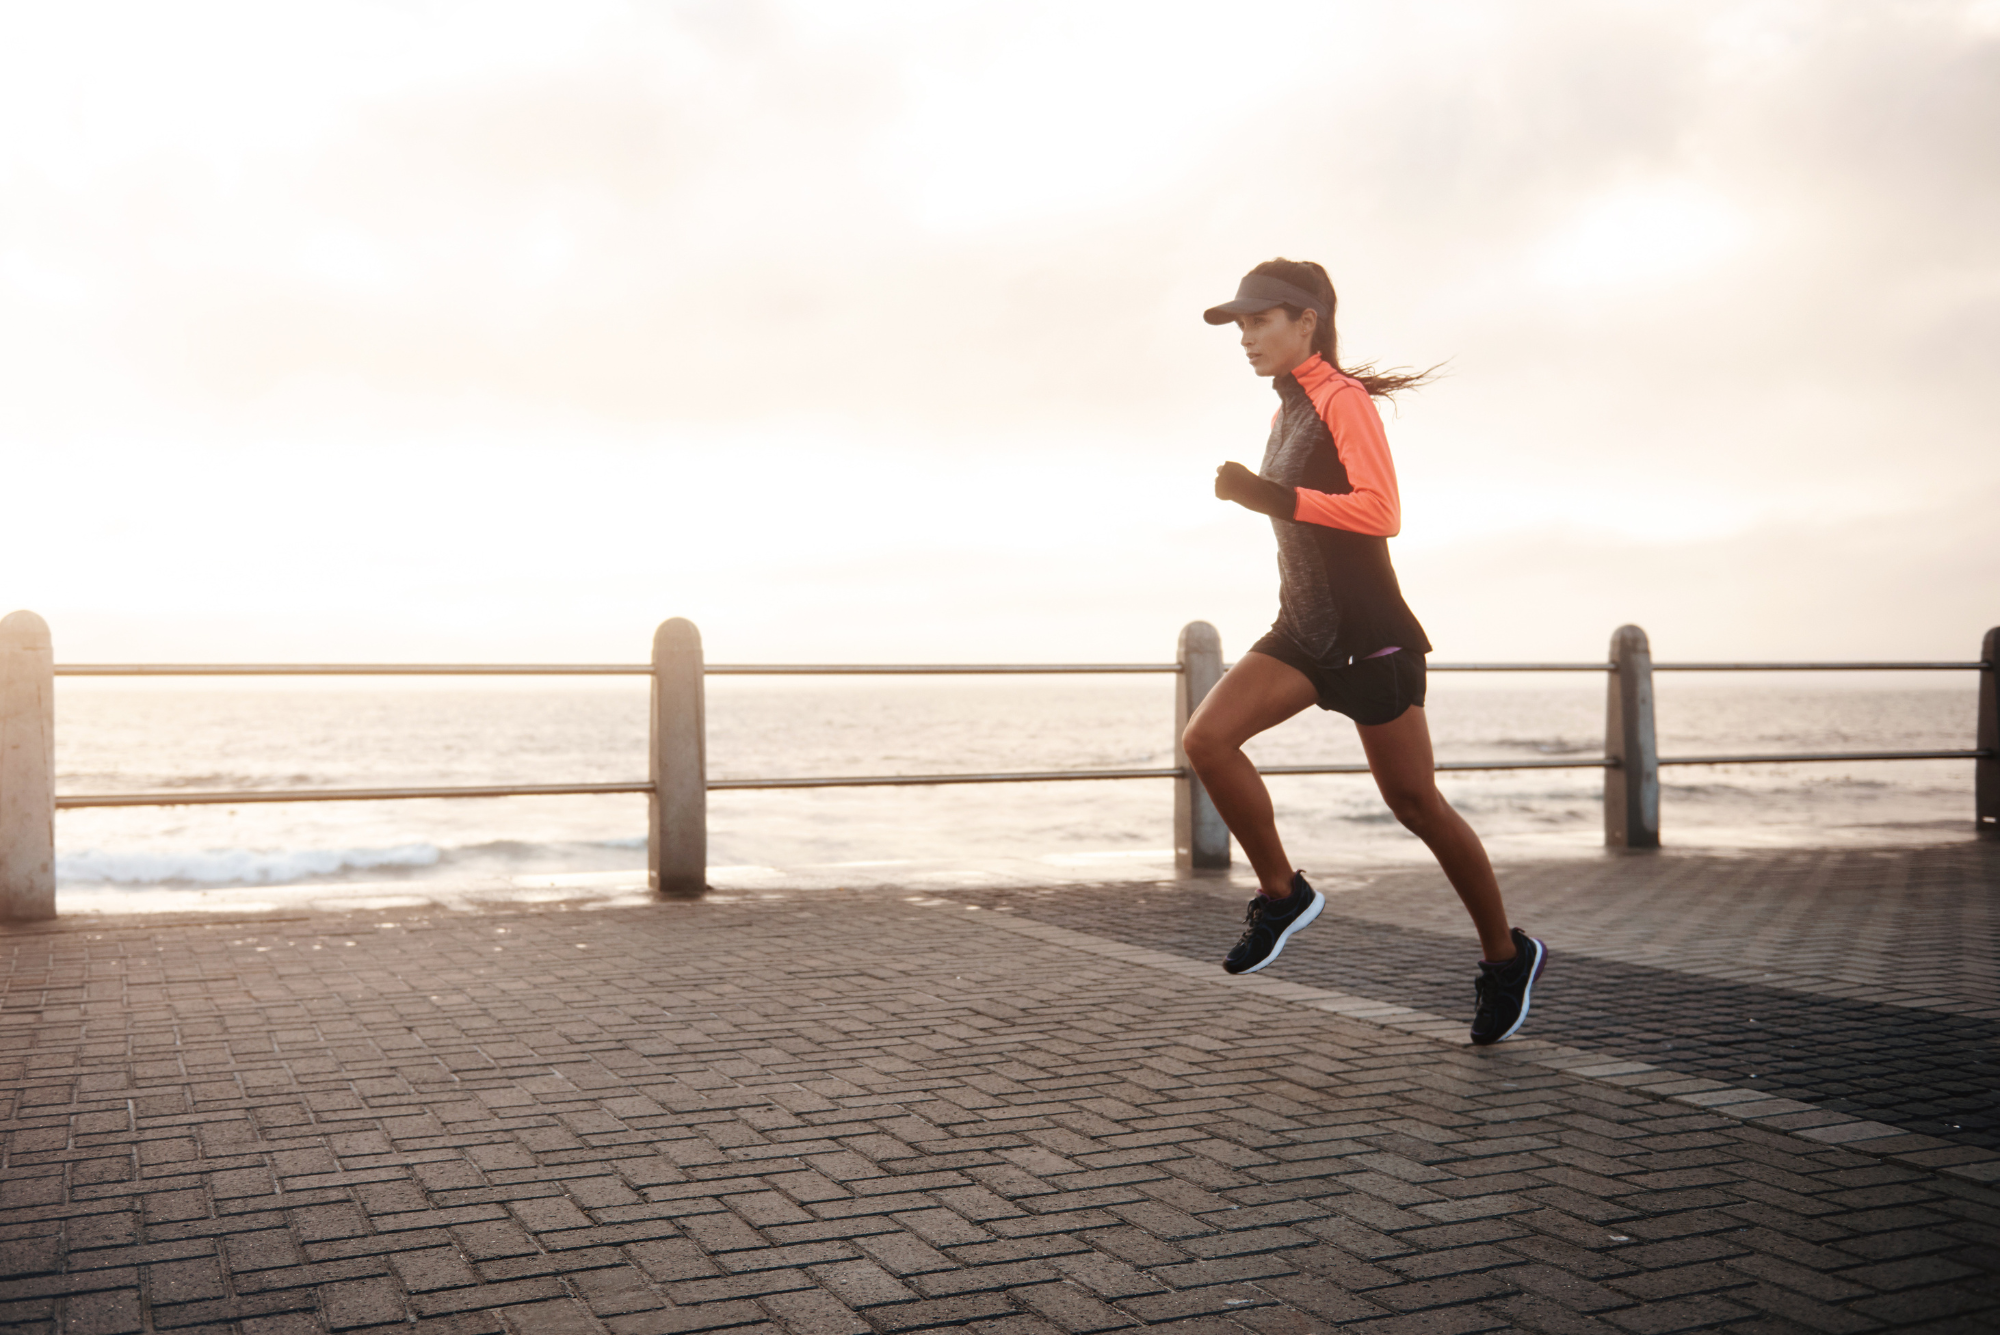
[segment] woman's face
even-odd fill
[[[1318,319],[1314,311],[1304,311],[1296,321],[1281,306],[1239,317],[1236,322],[1241,331],[1240,342],[1256,375],[1270,377],[1291,372],[1313,355],[1312,341]]]

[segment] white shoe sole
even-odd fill
[[[1260,971],[1274,961],[1281,953],[1284,946],[1291,936],[1308,925],[1318,917],[1324,906],[1324,895],[1312,890],[1313,902],[1298,915],[1278,936],[1270,953],[1259,963],[1241,971],[1237,976],[1242,976]]]

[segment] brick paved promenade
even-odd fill
[[[1993,1330],[2000,1313],[2000,1155],[1946,1114],[1993,1082],[1995,848],[1969,844],[1887,854],[1615,858],[1506,870],[1510,899],[1557,951],[1530,1035],[1491,1050],[1465,1047],[1466,948],[1433,874],[1339,882],[1328,917],[1263,976],[1227,981],[1212,962],[1233,935],[1238,896],[1195,883],[950,896],[834,891],[630,907],[315,915],[199,923],[77,919],[0,933],[4,1177],[0,1177],[0,1329],[35,1331],[797,1332],[962,1330],[1007,1335],[1160,1327],[1188,1333],[1527,1330],[1555,1332]],[[1735,1032],[1722,1017],[1746,998],[1785,1011],[1803,1074],[1778,1099],[1713,1055]],[[1688,1065],[1657,1028],[1680,997],[1694,1013]],[[1861,1063],[1887,1070],[1827,1092],[1816,1086]]]

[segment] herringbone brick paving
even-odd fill
[[[2000,1018],[1987,1003],[2000,983],[2000,844],[1982,841],[1904,850],[1812,850],[1745,858],[1672,854],[1574,861],[1504,869],[1515,920],[1548,940],[1558,962],[1538,989],[1532,1034],[1542,1038],[1806,1102],[1965,1144],[2000,1150]],[[1292,980],[1392,1001],[1442,1015],[1470,1014],[1475,939],[1450,889],[1435,871],[1382,874],[1350,889],[1330,877],[1329,907],[1314,927],[1294,939],[1274,972]],[[960,891],[952,897],[1196,959],[1219,959],[1237,932],[1242,893],[1182,881],[1084,900],[1058,889]],[[1875,988],[1825,986],[1829,970],[1848,980],[1874,980]]]
[[[1994,840],[1966,839],[1906,848],[1858,847],[1772,850],[1745,856],[1675,850],[1516,864],[1502,870],[1514,916],[1560,934],[1568,949],[1604,959],[1872,1004],[1937,1009],[1969,1017],[2000,1020],[2000,849]],[[1466,918],[1435,869],[1329,879],[1343,916],[1465,937]]]
[[[835,893],[615,909],[175,925],[70,923],[3,934],[6,1151],[0,1203],[0,1324],[12,1331],[321,1331],[896,1332],[951,1328],[1011,1335],[1158,1327],[1185,1332],[1476,1331],[1991,1329],[2000,1301],[2000,1193],[1977,1183],[1800,1139],[1533,1064],[1507,1048],[1472,1050],[990,928],[988,911],[914,906],[893,895]]]

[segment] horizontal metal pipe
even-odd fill
[[[594,783],[302,790],[259,790],[167,792],[56,796],[54,805],[59,809],[111,807],[240,804],[313,801],[354,801],[451,798],[645,793],[653,791],[650,782]]]
[[[1989,666],[1982,661],[1861,661],[1827,662],[1654,662],[1653,671],[1847,671],[1942,670],[1981,670]]]
[[[929,664],[907,665],[865,664],[709,664],[703,669],[707,675],[891,675],[1028,675],[1177,674],[1178,664]]]
[[[54,675],[77,677],[354,676],[646,676],[652,669],[645,664],[72,664],[55,666]],[[707,675],[826,676],[865,675],[1117,675],[1178,673],[1177,664],[708,664],[704,670]],[[1978,661],[1858,661],[1852,662],[1657,662],[1654,671],[1815,671],[1982,670],[1988,665]],[[1437,662],[1426,665],[1429,672],[1602,672],[1610,670],[1610,663],[1505,662]]]
[[[654,790],[651,782],[629,782],[350,789],[157,792],[56,796],[57,809],[119,807],[579,795],[645,794]],[[932,775],[852,776],[709,780],[708,790],[752,790],[953,785],[1183,777],[1183,770],[1168,767],[1101,770],[1065,770]],[[1952,750],[1803,753],[1758,753],[1660,758],[1659,765],[1688,765],[1949,759],[1977,759],[1991,753],[1972,749]],[[1436,761],[1437,772],[1520,771],[1615,767],[1616,762],[1602,757],[1572,759]],[[1340,763],[1259,766],[1260,775],[1369,773],[1365,762]]]
[[[646,676],[652,672],[650,665],[528,664],[77,664],[56,666],[58,676],[135,677],[198,676],[602,676],[613,675]],[[939,665],[821,664],[706,664],[707,675],[868,675],[1175,674],[1179,666],[1170,664],[943,664]]]
[[[1486,760],[1433,762],[1437,772],[1463,772],[1521,770],[1542,770],[1609,767],[1612,763],[1600,756],[1570,760],[1530,760],[1514,761]],[[1258,773],[1268,775],[1291,775],[1367,773],[1371,770],[1365,762],[1350,763],[1259,766]]]
[[[1182,772],[1177,767],[1089,771],[1070,770],[931,775],[810,777],[778,779],[708,780],[709,790],[741,790],[918,786],[942,786],[1023,782],[1045,782],[1180,777]]]
[[[649,665],[533,664],[85,664],[57,665],[58,676],[133,677],[204,676],[484,676],[649,675]],[[1177,674],[1178,664],[707,664],[703,671],[708,675],[820,676],[825,675],[1034,675]],[[1432,663],[1429,672],[1493,671],[1498,672],[1605,671],[1607,664],[1579,663]]]
[[[1679,757],[1662,756],[1658,762],[1661,766],[1682,765],[1911,760],[1936,759],[1976,759],[1987,753],[1972,749],[1959,750],[1879,751],[1830,752],[1826,753],[1753,753],[1729,755]]]
[[[351,789],[194,791],[57,796],[58,809],[105,807],[244,804],[256,803],[623,794],[651,793],[650,782],[634,782]],[[1165,767],[1100,770],[1064,770],[931,775],[851,776],[708,780],[709,790],[747,790],[954,785],[1029,782],[1050,782],[1182,777],[1180,768]],[[1603,767],[1603,759],[1568,761],[1476,761],[1439,763],[1438,770],[1481,770]],[[1364,763],[1265,767],[1260,772],[1270,774],[1363,773],[1369,769]]]
[[[353,664],[85,664],[57,665],[54,670],[56,676],[137,677],[204,676],[463,676],[650,675],[649,665],[532,664]]]
[[[1467,663],[1433,662],[1426,665],[1426,672],[1604,672],[1610,670],[1612,665],[1605,662],[1557,663],[1551,662],[1501,663],[1471,662]]]

